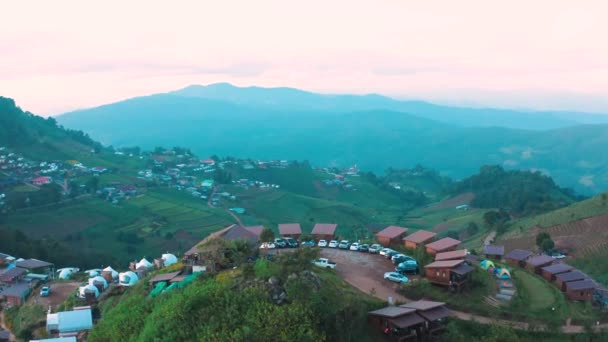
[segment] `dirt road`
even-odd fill
[[[337,263],[336,272],[347,282],[356,288],[363,292],[374,296],[386,302],[390,296],[395,302],[405,303],[413,301],[397,292],[399,285],[383,279],[383,273],[395,270],[394,266],[390,261],[379,255],[329,248],[325,248],[321,250],[320,255],[329,259]],[[454,316],[459,319],[469,321],[473,320],[479,323],[486,324],[497,324],[510,326],[516,329],[525,330],[529,329],[529,324],[525,322],[505,320],[486,317],[451,309]],[[575,325],[565,324],[561,329],[563,333],[572,334],[584,332],[584,327]],[[594,327],[598,332],[608,328],[608,324],[602,324]],[[413,281],[417,281],[417,276],[408,277]],[[535,327],[539,329],[544,329],[544,327]]]
[[[224,209],[226,212],[234,218],[238,225],[244,227],[244,225],[241,220],[236,214],[229,210],[225,209]],[[211,204],[212,198],[215,194],[217,190],[217,188],[215,187],[213,187],[212,191],[208,198],[207,205],[210,207],[214,208],[216,207]]]

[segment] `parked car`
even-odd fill
[[[289,238],[285,238],[285,239],[287,246],[287,247],[294,248],[298,247],[298,243],[295,239],[288,237]]]
[[[381,250],[380,248],[379,254],[383,256],[386,256],[386,252],[387,253],[391,251],[394,251],[390,248],[382,248]]]
[[[551,257],[555,259],[562,259],[566,258],[566,255],[562,253],[558,252],[554,252],[550,254]]]
[[[338,248],[343,249],[348,249],[350,245],[349,241],[347,240],[343,240],[339,242]]]
[[[388,279],[387,280],[399,283],[405,283],[409,281],[409,279],[405,276],[397,272],[386,272],[384,275],[384,279]]]
[[[349,248],[352,251],[358,251],[360,247],[359,243],[355,242],[356,243],[351,244]]]
[[[276,247],[275,243],[271,242],[265,242],[260,245],[261,250],[262,249],[275,249]]]
[[[411,258],[410,259],[402,262],[398,264],[398,265],[395,269],[396,272],[403,273],[412,273],[417,274],[419,270],[419,267],[416,260],[415,260]]]
[[[368,252],[369,248],[369,245],[367,244],[363,244],[359,245],[359,251],[362,252]]]
[[[301,246],[306,247],[314,247],[315,245],[315,244],[314,240],[308,240],[310,241],[305,241],[301,243]]]
[[[327,268],[335,269],[336,267],[336,263],[329,261],[329,259],[325,258],[320,258],[313,261],[316,266]]]
[[[51,293],[51,287],[49,286],[45,286],[41,288],[40,292],[40,296],[43,297],[48,297]]]
[[[287,242],[283,239],[279,238],[275,238],[275,239],[274,243],[277,248],[283,248],[287,247]]]
[[[390,250],[392,251],[389,251],[385,253],[385,257],[390,260],[394,255],[399,254],[399,252],[394,250]]]
[[[333,248],[337,248],[339,243],[337,243],[339,242],[335,240],[331,240],[328,246],[328,247]]]
[[[383,247],[381,245],[377,244],[372,244],[369,248],[369,253],[376,254],[378,254]]]
[[[327,241],[325,240],[319,240],[318,245],[318,247],[327,247],[328,245]]]
[[[409,260],[417,261],[416,260],[409,256],[407,256],[402,254],[400,255],[396,255],[391,258],[392,262],[396,265]]]

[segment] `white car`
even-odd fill
[[[334,240],[331,240],[328,245],[328,247],[333,248],[337,248],[338,246],[338,241]]]
[[[406,255],[399,253],[397,254],[396,254],[391,257],[391,261],[394,261],[399,258],[405,258],[406,256]]]
[[[381,250],[380,250],[379,254],[383,256],[385,256],[388,252],[393,251],[393,250],[389,248],[385,248]]]
[[[270,242],[265,242],[260,245],[261,250],[262,249],[275,249],[276,247],[276,245],[274,243]]]
[[[352,244],[349,249],[352,251],[358,251],[359,249],[359,243],[356,243],[356,242]]]
[[[384,275],[384,279],[386,279],[393,282],[402,283],[406,283],[410,280],[407,277],[397,272],[386,272]]]
[[[327,247],[328,244],[326,240],[319,240],[318,245],[318,247]]]

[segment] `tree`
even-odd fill
[[[264,228],[261,233],[260,236],[260,241],[265,242],[270,242],[274,240],[275,239],[275,235],[273,230],[269,228]]]
[[[536,237],[536,243],[539,248],[543,251],[546,252],[550,251],[554,248],[555,244],[551,237],[549,233],[545,232],[540,232]]]
[[[478,233],[479,231],[479,226],[474,222],[469,222],[466,229],[468,235],[471,236],[472,236]]]
[[[94,177],[96,176],[89,178],[86,183],[85,186],[86,187],[88,192],[93,193],[97,191],[99,186],[99,181],[98,177]]]

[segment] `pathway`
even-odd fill
[[[497,233],[495,232],[497,231],[493,231],[488,234],[488,236],[484,239],[484,243],[483,241],[484,246],[489,245],[493,242],[495,238]]]
[[[238,225],[239,225],[242,227],[244,227],[244,225],[240,218],[234,213],[231,211],[227,209],[224,209],[224,211],[234,218]],[[217,190],[218,189],[214,186],[211,193],[208,198],[207,205],[212,208],[216,208],[216,207],[212,205],[211,201]]]

